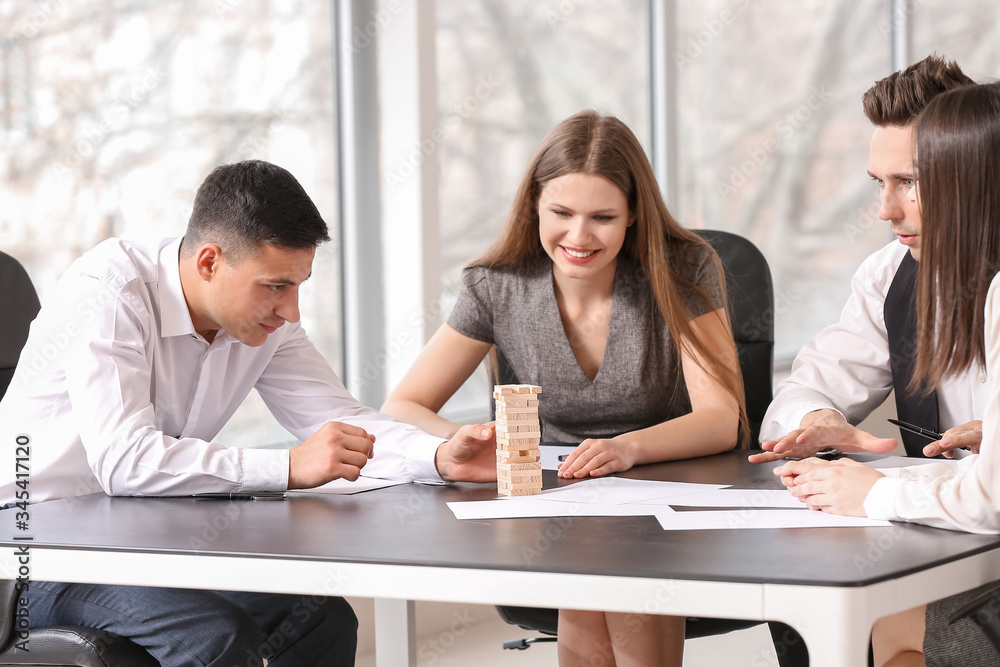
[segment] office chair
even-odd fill
[[[713,230],[695,230],[697,234],[710,243],[720,258],[725,272],[728,307],[745,389],[747,411],[752,441],[756,443],[766,410],[772,398],[772,384],[774,337],[774,309],[773,284],[767,261],[757,247],[747,239],[729,232]],[[552,637],[523,639],[504,642],[504,649],[525,649],[537,641],[553,641],[557,631],[558,611],[553,609],[497,606],[497,610],[505,622]],[[805,667],[810,663],[804,641],[795,630],[783,623],[769,622],[768,626],[773,640],[780,667]],[[689,618],[686,627],[686,638],[698,638],[726,633],[758,625],[759,621]],[[499,351],[496,360],[498,381],[502,383],[518,383],[508,364]]]
[[[27,340],[30,323],[38,313],[40,305],[36,292],[27,273],[18,261],[0,251],[0,310],[4,315],[4,326],[0,328],[0,399],[4,395],[13,377],[15,367],[22,348]]]
[[[13,580],[0,580],[0,667],[15,665],[29,665],[59,667],[159,667],[159,663],[138,646],[119,636],[93,628],[64,626],[30,629],[27,646],[28,651],[19,650],[17,644],[23,641],[18,632],[17,604],[19,596],[24,595]],[[27,273],[17,260],[0,251],[0,311],[4,318],[4,325],[0,329],[0,399],[5,394],[13,377],[20,352],[26,341],[30,324],[39,311],[40,305],[35,290]],[[30,583],[25,597],[30,598]]]

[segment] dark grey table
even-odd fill
[[[784,621],[800,630],[818,667],[864,665],[871,624],[880,617],[1000,579],[1000,537],[978,536],[923,527],[663,531],[654,517],[571,517],[538,519],[456,520],[445,502],[494,498],[494,486],[461,484],[441,487],[408,484],[348,496],[290,493],[287,501],[226,501],[183,498],[112,498],[98,494],[31,506],[30,575],[32,579],[375,597],[378,665],[414,664],[412,599],[554,607]],[[624,475],[633,478],[732,484],[742,488],[781,488],[770,468],[746,463],[746,453],[734,452],[697,460],[642,466]],[[18,570],[17,547],[26,543],[3,539],[5,577]],[[546,472],[545,487],[567,483]]]

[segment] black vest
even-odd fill
[[[915,293],[918,263],[908,251],[900,263],[886,296],[883,312],[887,331],[890,360],[898,419],[934,431],[939,431],[939,417],[936,391],[928,395],[914,395],[907,388],[913,374],[915,362],[917,333]],[[933,439],[900,429],[907,455],[917,457],[924,457],[922,450]]]

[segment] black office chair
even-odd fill
[[[739,358],[746,396],[746,405],[752,440],[756,443],[766,410],[773,395],[772,384],[774,337],[774,310],[773,283],[766,259],[753,243],[738,235],[718,230],[694,230],[710,243],[720,258],[726,274],[726,289],[730,318]],[[551,609],[497,606],[500,616],[508,623],[551,636],[507,641],[503,647],[509,649],[524,649],[539,641],[553,641],[557,633],[558,611]],[[794,629],[784,623],[768,622],[780,667],[808,667],[808,652],[802,638]],[[721,619],[688,618],[685,637],[696,638],[721,634],[758,625],[757,621]],[[506,360],[498,353],[496,371],[499,383],[517,382]]]
[[[0,666],[31,665],[57,667],[159,667],[159,663],[138,646],[127,640],[114,634],[92,628],[63,626],[30,629],[26,646],[18,625],[17,606],[20,593],[14,580],[0,580]],[[27,273],[17,260],[0,251],[0,313],[3,313],[4,323],[0,330],[0,399],[6,393],[14,374],[20,352],[26,341],[30,324],[39,311],[40,305],[35,290]],[[30,583],[26,594],[30,600]]]
[[[3,314],[4,324],[0,329],[0,399],[4,395],[12,379],[19,355],[27,339],[30,324],[38,313],[40,305],[36,292],[27,273],[18,261],[0,251],[0,310]]]

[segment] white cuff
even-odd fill
[[[434,484],[444,484],[445,480],[440,475],[435,463],[436,451],[445,441],[440,438],[428,435],[408,443],[406,454],[405,467],[411,479],[415,482]]]
[[[839,414],[847,420],[843,413],[832,406],[825,403],[813,401],[794,405],[788,413],[790,424],[795,424],[789,430],[801,429],[801,422],[807,414],[820,410],[829,410]]]
[[[828,409],[839,413],[840,411],[826,403],[818,401],[804,401],[792,403],[782,406],[774,412],[769,421],[763,425],[760,436],[761,442],[776,440],[801,427],[801,422],[805,415],[821,409]]]
[[[240,488],[241,492],[268,491],[287,491],[289,470],[289,450],[263,449],[240,449],[243,468],[243,475]]]
[[[864,501],[863,506],[868,518],[882,520],[901,520],[896,513],[894,500],[899,489],[906,480],[889,477],[881,477],[871,488]]]

